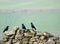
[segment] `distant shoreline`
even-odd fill
[[[45,12],[60,12],[60,9],[24,9],[20,10],[10,9],[0,9],[0,13],[34,13]]]

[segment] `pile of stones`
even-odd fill
[[[18,27],[14,27],[11,31],[5,31],[4,34],[2,42],[0,44],[60,44],[60,38],[59,37],[55,37],[55,36],[47,32],[37,32],[36,30],[32,29],[21,29],[17,26]]]

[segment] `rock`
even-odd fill
[[[6,44],[12,44],[12,39],[11,39],[7,42],[4,43]]]
[[[27,30],[23,29],[19,29],[18,25],[17,27],[14,27],[13,30],[9,31],[5,31],[4,34],[4,36],[2,42],[0,44],[56,44],[54,43],[59,44],[60,44],[60,38],[59,37],[55,37],[55,36],[47,32],[43,32],[42,34],[42,32],[38,32],[35,30],[25,29]]]
[[[35,44],[37,44],[37,42],[32,43]]]
[[[44,40],[45,36],[41,36],[40,39],[43,40]]]
[[[31,42],[30,40],[29,44],[33,44],[32,40]]]
[[[18,41],[14,44],[21,44],[20,41]]]
[[[3,41],[6,42],[8,40],[5,38],[3,38]]]
[[[24,36],[27,37],[30,35],[28,33],[24,33]]]
[[[13,39],[12,42],[15,43],[19,40],[16,39]]]
[[[46,32],[43,33],[44,36],[48,36],[49,34]]]
[[[49,37],[53,37],[53,35],[47,32],[44,32],[43,35]]]
[[[37,39],[39,39],[39,36],[35,36],[34,38]]]
[[[56,41],[56,44],[60,44],[60,39]]]
[[[18,30],[15,36],[16,39],[21,40],[22,38],[22,34],[21,36],[20,30]]]
[[[49,40],[45,43],[48,44],[55,44],[55,41],[51,40]]]
[[[30,41],[35,41],[35,38],[31,38]]]
[[[4,35],[8,36],[9,35],[14,35],[15,34],[14,30],[10,31],[6,31],[5,30]]]
[[[23,41],[22,44],[28,44],[28,41]]]
[[[44,43],[40,43],[38,44],[42,44]]]
[[[27,37],[32,37],[34,35],[32,33],[28,32],[24,33],[24,36]]]
[[[43,34],[41,32],[36,32],[38,33],[35,35],[40,36]]]
[[[30,30],[30,35],[31,33],[32,37],[36,36],[36,31]]]

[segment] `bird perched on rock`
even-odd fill
[[[24,24],[22,24],[22,29],[26,29],[26,28]]]
[[[7,31],[9,29],[9,25],[8,27],[7,25],[3,32]]]
[[[31,25],[32,29],[35,29],[36,31],[36,29],[32,22],[31,21]]]

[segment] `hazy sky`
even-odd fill
[[[0,9],[18,9],[31,8],[60,8],[60,0],[0,0]]]

